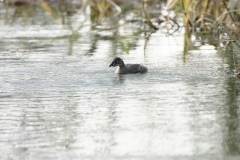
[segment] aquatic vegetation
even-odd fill
[[[132,1],[124,0],[81,0],[77,1],[63,0],[2,0],[6,7],[8,9],[15,5],[15,13],[12,17],[17,17],[17,15],[24,15],[26,14],[34,20],[35,11],[40,7],[49,17],[45,18],[61,19],[63,25],[64,24],[69,23],[69,27],[74,34],[77,34],[77,31],[83,27],[83,22],[77,27],[73,27],[70,22],[71,20],[70,16],[75,16],[81,12],[83,17],[83,21],[90,18],[92,28],[101,31],[117,30],[117,36],[119,36],[123,39],[129,36],[135,36],[143,33],[147,35],[146,41],[150,35],[158,30],[168,35],[172,35],[179,31],[180,28],[185,28],[185,46],[191,46],[190,36],[195,34],[202,35],[211,35],[211,38],[215,38],[219,40],[219,46],[226,47],[230,42],[234,42],[240,48],[240,43],[237,39],[237,36],[240,31],[240,25],[239,21],[240,17],[240,1],[234,0],[227,1],[221,0],[169,0],[167,5],[165,0],[136,0]],[[125,46],[135,46],[124,42],[120,42],[123,50],[128,53],[129,47]],[[98,36],[98,38],[107,39],[114,39],[117,37],[107,36]],[[21,7],[32,6],[30,10]],[[166,5],[168,10],[163,9]],[[17,18],[13,18],[14,21]]]
[[[218,34],[220,41],[227,41],[231,40],[240,48],[240,43],[236,40],[235,36],[239,33],[240,29],[239,20],[240,16],[239,11],[240,13],[240,1],[234,0],[227,1],[221,0],[184,0],[180,1],[176,0],[170,0],[168,4],[168,10],[174,10],[177,12],[182,14],[185,30],[188,35],[193,33],[208,34]]]

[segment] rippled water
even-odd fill
[[[1,27],[0,34],[1,41],[0,56],[0,104],[1,108],[0,117],[0,159],[157,159],[239,159],[240,146],[239,127],[239,93],[240,81],[235,78],[233,57],[236,52],[218,50],[215,43],[196,41],[196,45],[185,53],[184,42],[184,35],[180,32],[174,36],[167,36],[159,30],[147,38],[143,34],[124,37],[125,34],[129,34],[129,28],[120,27],[119,31],[111,30],[100,30],[92,28],[90,18],[86,20],[81,11],[72,17],[63,16],[72,24],[62,24],[61,18],[53,19],[44,12],[37,10],[34,22],[25,21],[31,19],[19,14],[15,20],[12,16],[16,11],[14,7],[7,12],[2,4],[1,9],[0,23]],[[108,67],[115,56],[122,57],[126,63],[142,63],[148,67],[149,72],[145,74],[121,75],[114,74],[115,68]],[[81,23],[81,29],[70,29],[74,27],[78,28]]]

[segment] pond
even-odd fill
[[[39,160],[52,159],[127,159],[131,160],[148,159],[240,159],[239,93],[240,81],[236,77],[234,71],[239,60],[238,51],[230,49],[220,50],[216,41],[207,41],[206,39],[192,36],[195,40],[191,47],[187,47],[184,42],[184,32],[183,28],[173,35],[168,35],[161,29],[151,33],[142,31],[137,24],[129,23],[125,24],[116,17],[111,17],[109,21],[96,26],[89,9],[77,8],[72,16],[58,9],[53,12],[47,12],[43,6],[21,7],[10,7],[0,4],[0,42],[1,46],[0,51],[0,104],[1,108],[0,117],[0,159],[35,159]],[[119,75],[114,73],[115,69],[108,66],[115,56],[121,57],[127,63],[140,63],[148,67],[148,73],[142,74]],[[134,16],[131,12],[124,18]]]

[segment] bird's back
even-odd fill
[[[127,68],[124,68],[123,72],[128,73],[143,73],[147,72],[147,68],[139,64],[126,64],[125,67]]]

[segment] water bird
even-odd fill
[[[112,62],[109,66],[110,67],[114,66],[113,67],[117,66],[117,68],[115,72],[115,73],[120,74],[126,74],[141,73],[145,73],[147,72],[147,68],[144,66],[140,64],[124,64],[124,62],[121,58],[117,57],[115,58],[114,58]]]

